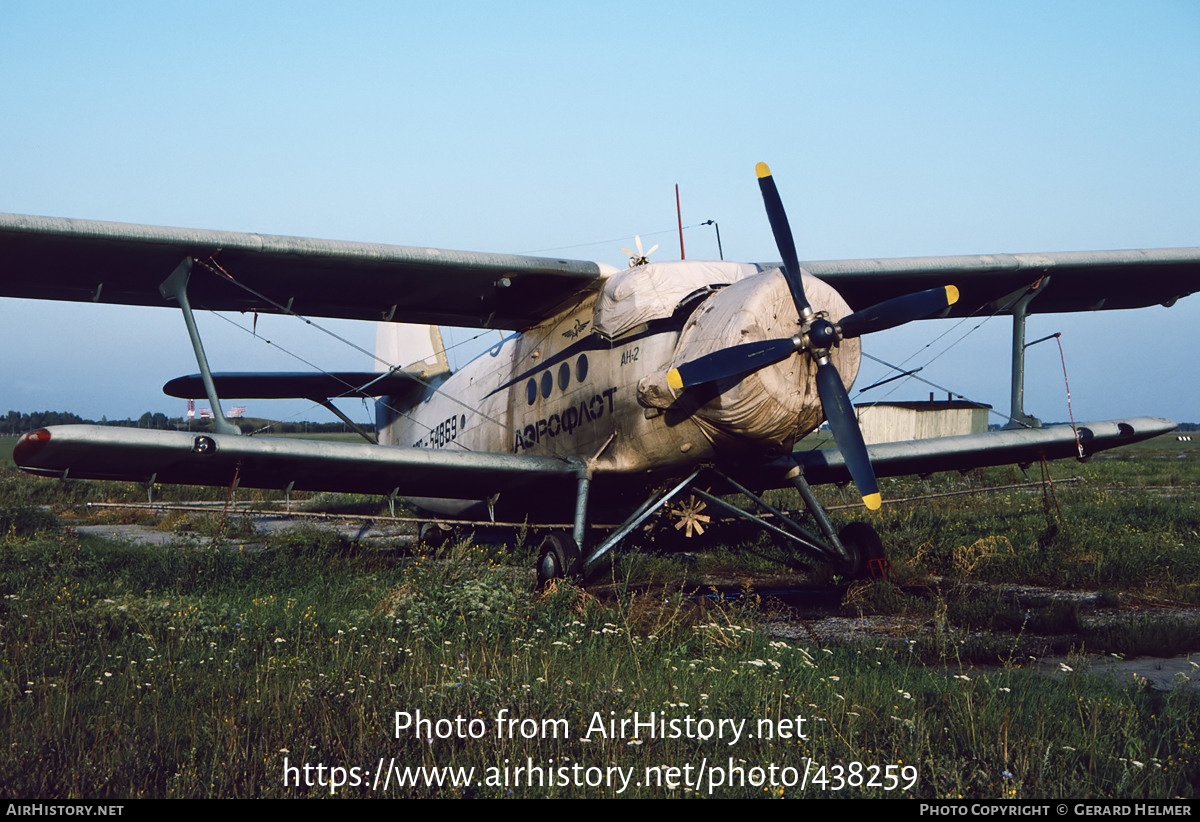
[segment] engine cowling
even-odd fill
[[[820,425],[824,418],[815,382],[816,367],[806,354],[798,352],[777,363],[734,378],[679,391],[669,387],[663,374],[647,379],[639,386],[639,397],[645,405],[658,406],[692,402],[695,406],[692,417],[717,448],[751,444],[768,452],[789,452],[795,441]],[[800,332],[798,313],[784,277],[777,269],[740,280],[717,291],[696,309],[683,327],[673,358],[676,365],[697,360],[706,355],[751,342],[792,337]],[[805,273],[804,289],[815,312],[826,312],[834,323],[850,313],[850,307],[831,286]],[[835,345],[830,355],[847,388],[854,382],[860,362],[860,347],[857,338]]]

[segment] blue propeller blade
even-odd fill
[[[772,232],[783,263],[783,272],[789,286],[793,299],[802,319],[812,312],[803,289],[801,271],[789,223],[779,194],[769,168],[765,162],[756,164],[756,172]]]
[[[853,407],[840,376],[835,367],[827,359],[819,364],[816,377],[818,390],[824,412],[852,478],[867,508],[874,510],[880,507],[881,497],[862,434]]]
[[[838,323],[843,338],[851,338],[892,328],[914,320],[926,318],[954,304],[958,298],[958,289],[953,286],[945,286],[890,299],[846,316]]]
[[[668,372],[668,385],[677,390],[719,380],[737,378],[788,358],[798,349],[793,339],[772,339],[732,346],[695,359]]]

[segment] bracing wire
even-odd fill
[[[284,305],[259,292],[251,287],[238,281],[210,256],[205,260],[195,260],[198,264],[213,274],[223,278],[275,308],[282,313],[298,318],[308,325],[357,351],[361,352],[374,360],[378,359],[375,353],[368,351],[363,347]],[[515,430],[503,422],[483,413],[455,396],[441,391],[438,386],[410,372],[408,376],[428,389],[445,397],[456,404],[511,433],[516,434]],[[389,363],[390,368],[388,373],[402,370],[401,366]],[[412,419],[406,413],[389,407],[392,411]]]
[[[895,378],[891,388],[882,396],[870,403],[869,408],[873,408],[883,402],[898,390],[910,379],[923,383],[943,392],[980,405],[986,405],[916,374],[956,347],[998,315],[1010,309],[1033,288],[1038,284],[1039,280],[1006,303],[997,306],[990,314],[982,315],[978,309],[958,321],[897,364],[892,363],[864,352],[862,356],[897,372],[900,376]],[[981,317],[975,325],[930,358],[916,369],[906,368],[913,359],[970,321]],[[1010,415],[988,406],[988,413],[1010,422],[1014,421]],[[831,435],[815,442],[809,450],[816,450],[831,440]],[[1022,421],[1016,421],[1026,427],[1030,426]]]

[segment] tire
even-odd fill
[[[581,553],[572,536],[565,532],[551,532],[544,539],[539,550],[537,565],[537,584],[539,590],[543,588],[552,580],[577,576],[581,570],[582,560]]]
[[[871,560],[881,560],[886,558],[881,538],[873,527],[865,522],[852,522],[839,532],[838,537],[850,557],[840,570],[845,575],[854,579],[869,578]]]
[[[418,541],[432,549],[437,549],[444,545],[449,539],[453,533],[453,529],[444,527],[440,524],[435,522],[424,522],[419,524],[418,529]]]

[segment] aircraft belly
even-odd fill
[[[403,499],[422,511],[448,518],[466,518],[471,516],[472,511],[479,510],[481,514],[485,511],[486,501],[480,500],[460,500],[424,497],[404,497]]]

